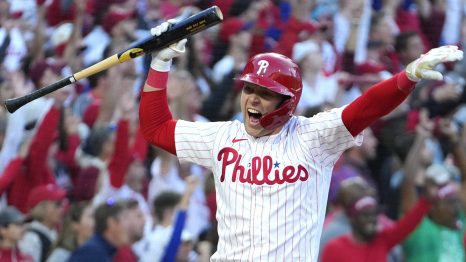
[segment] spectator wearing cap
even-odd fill
[[[377,217],[380,208],[376,198],[370,194],[366,194],[354,200],[345,211],[348,215],[351,226],[351,233],[332,240],[324,247],[321,262],[354,261],[371,261],[378,262],[387,261],[387,257],[391,249],[404,240],[417,226],[428,212],[435,198],[436,190],[428,195],[424,198],[421,198],[411,210],[402,218],[396,222],[393,226],[378,230]]]
[[[348,210],[351,210],[351,206],[356,200],[368,195],[375,197],[377,196],[377,190],[360,177],[349,177],[343,180],[337,192],[336,200],[332,203],[329,203],[328,208],[329,212],[326,217],[322,234],[320,245],[320,257],[324,253],[322,252],[329,242],[339,237],[350,234],[352,230],[350,220],[351,214],[347,213]],[[384,214],[381,213],[377,215],[377,225],[379,229],[389,228],[395,223]],[[401,255],[401,247],[398,245],[391,250],[387,258],[387,262],[393,262],[400,261]]]
[[[126,208],[124,203],[115,201],[114,199],[109,199],[105,202],[97,206],[94,212],[94,219],[95,223],[93,236],[81,246],[72,252],[69,262],[80,262],[84,261],[89,262],[112,262],[118,247],[129,244],[130,242],[130,238],[125,226],[124,215]]]
[[[66,191],[54,184],[46,184],[34,188],[29,194],[27,204],[29,210],[29,214],[32,220],[26,227],[26,232],[21,240],[19,244],[20,249],[25,253],[33,257],[35,262],[45,261],[52,247],[57,239],[57,228],[61,223],[64,211],[66,195]]]
[[[432,164],[426,171],[426,178],[424,190],[427,191],[438,189],[439,193],[439,199],[430,212],[428,217],[425,217],[418,229],[408,238],[404,244],[404,249],[407,261],[463,261],[465,258],[463,242],[465,217],[461,202],[461,194],[459,184],[454,182],[452,176],[455,171],[450,170],[445,164]]]
[[[465,231],[465,209],[466,205],[464,201],[466,190],[465,178],[466,170],[466,159],[465,142],[466,132],[464,126],[461,131],[454,128],[451,121],[443,121],[438,124],[436,137],[445,139],[448,145],[444,146],[444,154],[454,161],[447,161],[435,162],[426,168],[420,165],[418,159],[418,152],[416,145],[433,135],[435,125],[431,122],[426,122],[422,120],[417,127],[418,137],[416,142],[409,152],[404,169],[405,176],[402,185],[400,209],[404,212],[413,206],[413,202],[432,191],[439,191],[438,197],[428,215],[424,218],[419,226],[403,244],[404,253],[407,261],[464,261],[465,255],[463,238]]]
[[[23,214],[15,208],[10,206],[3,208],[0,212],[0,262],[32,262],[34,261],[32,257],[20,251],[18,247],[18,242],[24,234],[24,224],[25,218]]]

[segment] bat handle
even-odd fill
[[[38,98],[46,95],[57,90],[66,86],[76,81],[73,76],[69,76],[58,81],[50,85],[36,90],[24,96],[15,98],[7,99],[4,103],[5,108],[11,113],[15,112],[17,110],[26,104]]]

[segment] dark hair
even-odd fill
[[[125,199],[127,200],[123,200],[122,199],[121,204],[124,208],[125,209],[133,209],[139,207],[139,204],[137,200],[133,199]]]
[[[228,15],[230,17],[237,17],[244,13],[251,5],[253,1],[234,0],[229,10]]]
[[[65,215],[62,229],[58,238],[56,245],[56,247],[61,247],[70,251],[72,251],[79,246],[76,236],[73,231],[72,226],[73,223],[79,223],[83,214],[85,209],[89,207],[89,202],[85,201],[81,201],[79,202],[75,202],[71,204],[71,206]]]
[[[153,205],[154,212],[157,219],[162,220],[165,210],[173,208],[180,202],[181,198],[181,194],[175,192],[169,191],[168,191],[160,193],[154,200]]]
[[[107,76],[107,71],[109,70],[105,70],[98,73],[92,75],[88,77],[89,87],[91,90],[95,88],[98,84],[99,79],[103,78],[103,77]]]
[[[399,34],[396,38],[395,46],[395,50],[398,54],[399,53],[406,50],[407,49],[409,40],[413,37],[419,35],[414,31],[407,31]]]
[[[100,204],[96,209],[94,213],[95,226],[94,231],[94,232],[98,234],[102,234],[107,230],[108,226],[108,219],[111,218],[117,219],[118,216],[126,209],[124,204],[122,202],[118,202],[112,199],[108,199],[105,203]]]
[[[370,20],[370,21],[371,30],[376,26],[380,24],[380,23],[383,19],[385,17],[385,13],[383,12],[374,12],[371,17]]]
[[[112,131],[109,127],[103,126],[97,126],[92,129],[88,137],[85,142],[83,147],[83,151],[87,154],[93,156],[98,156],[101,154],[104,145],[108,140],[111,137]]]

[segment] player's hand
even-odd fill
[[[152,58],[151,67],[158,71],[167,71],[167,68],[160,67],[165,63],[160,63],[160,61],[166,62],[170,62],[172,59],[177,57],[185,53],[185,45],[188,39],[183,39],[175,43],[164,49],[155,54],[152,54],[153,60]],[[153,36],[158,36],[167,31],[171,24],[177,22],[174,19],[170,19],[151,29],[150,31]]]
[[[457,46],[449,45],[431,49],[428,53],[422,55],[417,59],[409,64],[406,69],[406,73],[409,79],[416,82],[422,79],[431,80],[443,80],[443,75],[439,72],[435,70],[434,71],[434,67],[441,63],[458,61],[463,59],[463,51],[459,50]]]

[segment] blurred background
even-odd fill
[[[456,45],[463,51],[466,47],[466,0],[105,0],[0,0],[0,100],[21,96],[54,82],[127,48],[132,42],[150,35],[149,29],[186,11],[194,13],[216,4],[223,11],[224,22],[188,38],[186,53],[175,61],[168,82],[168,100],[174,118],[195,121],[216,121],[241,120],[238,100],[242,87],[233,79],[240,73],[249,57],[262,52],[277,52],[292,58],[302,69],[303,93],[295,114],[310,117],[326,109],[345,106],[366,91],[368,87],[404,70],[407,64],[432,48],[444,45]],[[0,261],[66,261],[77,248],[97,234],[113,230],[125,232],[120,240],[114,240],[117,251],[113,261],[206,261],[215,250],[217,240],[214,181],[210,171],[193,164],[180,164],[176,157],[147,144],[139,131],[138,108],[140,89],[144,84],[151,57],[147,55],[119,65],[29,103],[13,114],[0,107]],[[464,261],[464,230],[466,199],[466,89],[466,60],[441,65],[444,81],[421,81],[409,98],[394,111],[365,130],[364,145],[344,151],[333,172],[321,249],[330,241],[351,231],[351,213],[346,212],[363,191],[377,198],[379,212],[377,227],[390,227],[432,187],[455,186],[453,192],[436,204],[414,232],[390,252],[389,261]],[[114,201],[132,223],[114,228],[98,226],[116,213]],[[183,219],[179,244],[171,244],[178,219]],[[13,254],[22,260],[3,259]]]

